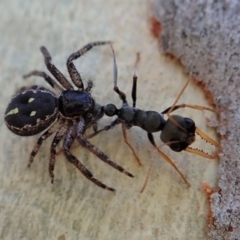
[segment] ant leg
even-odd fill
[[[52,142],[51,147],[50,154],[51,152],[49,163],[49,174],[51,178],[51,182],[53,185],[54,181],[54,172],[53,174],[55,165],[56,152],[56,148],[59,143],[65,134],[67,130],[65,127],[61,127],[57,132]]]
[[[47,68],[57,80],[64,88],[70,90],[74,90],[73,86],[71,84],[64,76],[56,67],[55,65],[51,63],[51,61],[52,59],[50,54],[46,48],[47,47],[42,46],[40,49],[44,57],[45,65],[46,63]]]
[[[141,191],[140,189],[140,193],[144,193],[143,192],[145,189],[147,185],[149,177],[152,171],[153,167],[154,164],[156,159],[156,154],[159,152],[155,151],[154,153],[155,153],[150,162],[148,171],[143,185]],[[171,141],[173,142],[168,142],[160,145],[158,148],[158,149],[164,146],[164,145],[168,145],[176,141]]]
[[[75,60],[80,57],[95,46],[107,44],[112,43],[108,41],[104,42],[105,41],[99,41],[97,42],[93,42],[86,45],[82,48],[79,50],[75,52],[70,55],[67,61],[67,65],[68,71],[73,82],[76,87],[81,91],[83,90],[84,86],[82,80],[82,79],[74,64],[73,65],[73,60]]]
[[[140,57],[140,53],[137,53],[136,60],[134,66],[134,70],[135,68],[133,78],[132,93],[133,107],[137,106],[136,105],[137,93],[137,72],[136,74],[137,70],[136,71],[137,67],[138,63],[139,65]]]
[[[68,161],[74,165],[78,170],[80,170],[83,175],[88,179],[98,186],[104,189],[114,192],[116,190],[114,189],[109,187],[104,184],[95,178],[91,172],[73,155],[70,153],[70,149],[76,136],[76,131],[75,131],[72,126],[67,133],[64,140],[63,149],[64,154]]]
[[[161,157],[163,157],[168,163],[174,167],[174,168],[180,175],[184,181],[188,186],[188,187],[192,186],[190,184],[182,173],[177,167],[175,163],[165,154],[161,151],[159,150],[155,143],[155,141],[152,133],[148,133],[148,138],[151,143],[157,151]]]
[[[173,109],[170,111],[172,112],[180,108],[190,108],[194,109],[201,110],[201,111],[206,110],[214,112],[218,112],[216,110],[209,108],[208,108],[204,106],[196,105],[185,104],[181,104],[179,105],[175,105]],[[170,107],[166,109],[162,112],[160,113],[164,114],[168,113],[172,107]]]
[[[128,141],[126,129],[125,125],[122,123],[122,130],[124,141],[128,146],[131,150],[133,154],[139,165],[140,166],[142,165],[141,160],[140,160],[135,152],[134,148],[132,147]]]
[[[36,76],[43,77],[49,85],[55,89],[56,91],[60,93],[64,91],[64,89],[60,86],[48,75],[44,72],[35,70],[36,71],[33,71],[23,76],[23,78],[27,78],[31,76]]]
[[[140,191],[140,193],[144,193],[143,192],[145,189],[147,185],[149,177],[152,171],[153,167],[154,164],[156,159],[156,155],[157,151],[156,150],[154,156],[152,156],[152,158],[150,162],[148,171],[143,185]]]
[[[45,132],[38,138],[37,142],[34,147],[30,155],[28,166],[29,167],[30,167],[32,163],[34,158],[38,152],[44,140],[45,140],[56,131],[57,127],[58,129],[60,125],[59,121],[58,123],[57,121],[54,125]]]
[[[125,169],[109,159],[107,155],[106,155],[98,149],[83,137],[83,133],[85,132],[85,123],[83,118],[81,118],[77,126],[77,138],[79,142],[82,146],[86,148],[100,159],[112,167],[125,174],[130,177],[134,177],[132,174],[125,170]]]

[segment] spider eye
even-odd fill
[[[62,114],[63,116],[68,117],[78,117],[83,114],[91,110],[94,106],[94,102],[90,95],[86,92],[74,91],[67,90],[63,92],[59,98],[59,110]]]

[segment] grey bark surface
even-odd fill
[[[240,154],[239,141],[240,131],[239,127],[240,121],[240,106],[239,102],[240,96],[239,65],[240,59],[240,1],[174,1],[154,0],[153,8],[154,16],[162,23],[162,32],[160,38],[164,53],[170,53],[180,59],[184,67],[190,72],[199,80],[204,82],[212,94],[218,108],[223,110],[220,115],[221,117],[217,131],[226,138],[221,140],[222,152],[220,158],[218,185],[221,191],[213,194],[211,206],[215,220],[214,226],[210,225],[209,239],[240,239]]]
[[[128,133],[129,140],[142,161],[143,166],[139,167],[131,152],[124,142],[120,126],[91,139],[91,143],[108,155],[111,159],[135,175],[134,180],[103,163],[81,146],[70,151],[93,173],[95,177],[116,190],[115,194],[99,188],[90,182],[61,155],[57,156],[55,170],[55,183],[51,185],[48,170],[51,138],[43,144],[30,169],[27,168],[28,158],[38,136],[24,138],[12,134],[6,127],[3,119],[6,106],[17,89],[23,86],[39,85],[50,88],[41,78],[35,77],[23,80],[22,76],[33,70],[47,71],[39,47],[46,46],[52,56],[52,61],[68,79],[66,61],[69,55],[89,42],[102,40],[113,40],[118,66],[118,82],[120,89],[126,92],[130,105],[133,69],[137,51],[141,53],[141,59],[138,70],[137,108],[148,110],[154,110],[160,112],[172,105],[189,76],[183,68],[161,53],[158,40],[150,34],[149,19],[152,14],[148,1],[77,0],[67,1],[44,0],[40,1],[2,0],[0,4],[0,54],[1,58],[0,71],[1,92],[0,97],[0,149],[0,239],[27,239],[73,240],[84,239],[116,240],[127,239],[131,240],[162,239],[166,240],[205,239],[208,231],[208,204],[201,184],[207,183],[212,187],[217,187],[218,161],[206,159],[186,152],[176,153],[165,146],[160,149],[175,162],[191,184],[189,189],[173,168],[154,152],[145,132],[138,128],[132,128]],[[101,46],[93,49],[74,63],[80,72],[85,84],[89,80],[93,80],[94,86],[92,93],[95,100],[102,105],[112,103],[121,106],[119,98],[113,90],[113,64],[110,46]],[[215,115],[209,112],[186,109],[180,109],[175,113],[194,119],[198,127],[212,138],[217,139],[215,130],[207,125],[206,118],[214,119]],[[181,103],[197,104],[210,107],[201,89],[191,82],[181,97]],[[150,162],[154,157],[156,160],[145,191],[140,194]],[[209,153],[215,150],[210,145],[198,138],[193,146]],[[113,119],[105,117],[99,121],[99,128],[109,124]],[[157,146],[161,145],[158,133],[154,133]],[[226,99],[219,90],[220,103]],[[234,154],[233,147],[228,151]],[[233,108],[231,115],[235,117]]]

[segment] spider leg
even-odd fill
[[[116,126],[115,125],[122,123],[119,119],[120,118],[116,118],[112,123],[108,125],[101,129],[100,129],[93,133],[87,136],[86,139],[88,139],[94,137],[100,133],[104,131],[107,131],[112,128]]]
[[[125,169],[109,159],[108,156],[98,149],[83,137],[83,133],[85,132],[85,123],[83,117],[82,120],[80,120],[77,126],[77,138],[79,142],[82,146],[86,148],[100,159],[104,162],[121,172],[125,174],[130,177],[134,177],[132,174],[125,170]]]
[[[56,67],[55,65],[51,63],[52,58],[51,58],[50,54],[46,48],[47,47],[42,46],[40,49],[44,57],[44,60],[46,65],[48,69],[61,85],[66,89],[70,90],[74,90],[73,86],[71,84],[64,76]]]
[[[76,132],[73,126],[68,131],[65,137],[63,145],[63,150],[64,154],[68,161],[74,165],[78,170],[80,170],[83,175],[88,179],[98,186],[104,189],[115,192],[115,189],[109,187],[104,184],[95,178],[93,176],[91,172],[78,160],[75,156],[70,153],[70,149],[76,136]]]
[[[178,168],[174,162],[165,154],[161,151],[159,149],[156,145],[155,142],[154,138],[152,133],[148,133],[148,138],[151,143],[157,151],[161,157],[163,157],[169,164],[173,166],[173,167],[180,175],[184,181],[188,186],[189,187],[191,186],[189,182],[187,180],[183,174]]]
[[[91,134],[85,137],[85,139],[89,139],[94,137],[100,133],[104,131],[107,131],[112,128],[117,124],[123,123],[117,120],[119,120],[118,118],[114,121],[109,125],[108,125],[101,129],[96,131],[94,130],[95,131]],[[73,149],[79,147],[79,144],[77,144],[70,149]],[[57,155],[61,153],[62,151],[61,149],[57,154]],[[94,126],[94,122],[92,122],[93,126],[93,130],[95,128]]]
[[[103,41],[99,41],[97,42],[93,42],[86,45],[82,48],[79,50],[75,52],[70,55],[67,61],[67,65],[68,71],[73,82],[76,87],[81,91],[82,91],[84,87],[82,79],[74,64],[73,65],[73,60],[75,60],[80,57],[88,51],[95,46],[104,45],[104,44],[108,44],[111,42],[107,41],[105,42]]]
[[[125,125],[122,123],[122,130],[124,141],[128,146],[131,150],[135,158],[139,165],[140,166],[142,165],[141,161],[138,157],[134,149],[130,144],[128,141],[126,129]]]
[[[61,92],[65,90],[54,81],[56,80],[54,80],[48,75],[44,72],[35,70],[23,76],[23,78],[27,78],[31,76],[36,76],[43,77],[50,86],[54,88],[57,92],[61,93]]]
[[[53,125],[45,132],[38,138],[37,142],[34,147],[30,155],[28,166],[29,167],[30,167],[34,159],[34,158],[38,152],[44,140],[45,140],[54,133],[57,129],[58,127],[59,129],[60,124],[61,123],[57,122]]]
[[[98,126],[97,122],[92,113],[88,113],[87,116],[90,120],[93,128],[94,132],[97,132]]]
[[[67,130],[66,127],[60,127],[60,128],[57,132],[53,140],[51,145],[51,149],[50,151],[51,153],[49,161],[49,174],[51,178],[51,183],[55,182],[54,181],[54,172],[53,174],[55,165],[56,152],[56,148],[59,143],[65,134]]]
[[[88,80],[87,86],[85,90],[86,92],[90,92],[93,86],[93,82],[90,80],[89,82]]]

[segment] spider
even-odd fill
[[[78,51],[71,54],[67,60],[67,68],[74,85],[72,85],[51,61],[51,57],[48,51],[44,46],[40,48],[47,68],[56,79],[58,83],[52,78],[44,72],[34,70],[23,77],[38,76],[44,78],[58,94],[44,87],[34,86],[27,88],[22,88],[12,99],[5,112],[5,122],[10,131],[20,136],[32,136],[46,130],[38,139],[30,155],[28,167],[31,165],[43,142],[51,135],[56,132],[50,148],[49,173],[52,184],[54,181],[54,171],[56,152],[56,147],[63,138],[63,152],[67,160],[75,166],[88,179],[101,188],[111,191],[116,190],[107,186],[95,178],[91,172],[69,151],[75,139],[77,139],[80,145],[94,154],[101,160],[114,168],[132,178],[133,175],[117,164],[109,159],[108,156],[94,146],[83,136],[87,127],[93,126],[94,131],[97,132],[97,120],[101,118],[104,114],[104,108],[95,102],[90,93],[93,86],[93,82],[89,80],[85,89],[82,79],[73,62],[75,60],[95,46],[109,44],[110,42],[99,41],[90,43],[86,45]],[[78,90],[73,90],[75,85]]]

